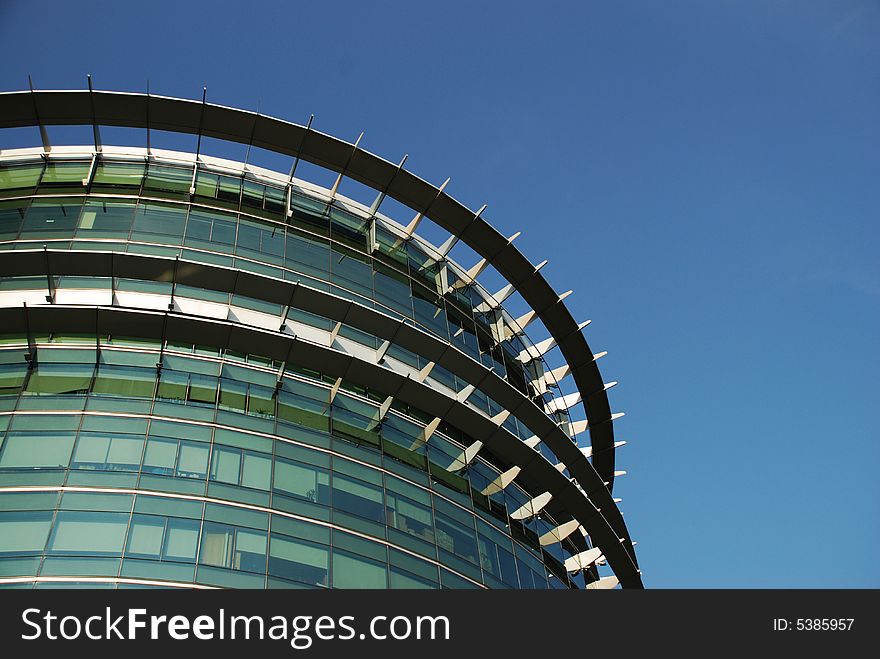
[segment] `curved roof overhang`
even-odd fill
[[[540,455],[492,420],[472,408],[404,375],[377,364],[372,364],[335,349],[278,332],[272,332],[230,322],[169,312],[161,312],[113,307],[43,305],[32,307],[0,307],[0,324],[6,332],[25,333],[56,331],[61,326],[67,332],[105,334],[138,337],[162,337],[172,342],[197,343],[257,354],[309,368],[368,386],[448,421],[484,443],[488,450],[522,469],[519,479],[529,491],[550,492],[555,502],[570,513],[589,533],[594,545],[600,548],[622,586],[640,588],[642,584],[639,571],[617,533],[594,502],[583,495],[575,484],[558,471]],[[307,344],[308,350],[296,350],[298,344]]]
[[[418,212],[423,213],[438,225],[460,239],[482,257],[487,259],[504,278],[514,285],[524,300],[535,312],[556,342],[582,396],[593,449],[592,465],[613,491],[615,453],[612,415],[602,379],[592,353],[578,325],[558,295],[530,261],[501,234],[480,216],[438,188],[399,166],[366,151],[353,144],[300,125],[251,112],[203,102],[137,93],[84,91],[25,91],[0,93],[0,127],[59,125],[100,125],[147,128],[199,135],[250,145],[298,158],[339,173],[383,193]]]

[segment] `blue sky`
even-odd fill
[[[610,393],[613,408],[628,413],[615,428],[628,445],[617,454],[627,475],[616,484],[648,587],[879,587],[876,550],[880,542],[880,433],[877,429],[880,308],[880,76],[880,4],[872,0],[639,1],[558,3],[254,2],[42,2],[0,2],[0,90],[24,89],[29,72],[38,88],[83,88],[90,72],[97,88],[140,91],[197,98],[206,84],[209,100],[303,122],[314,112],[315,128],[353,141],[363,129],[362,146],[393,161],[409,153],[408,169],[437,184],[452,176],[448,192],[473,208],[490,205],[484,216],[506,233],[524,232],[517,244],[534,262],[551,259],[543,272],[558,290],[575,289],[567,301],[577,319],[594,319],[585,334],[593,349],[610,351],[600,365],[605,379],[621,381]]]

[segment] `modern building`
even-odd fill
[[[14,587],[593,588],[642,587],[635,551],[611,490],[616,477],[614,419],[596,361],[578,324],[536,266],[482,217],[403,167],[308,127],[210,103],[133,93],[34,90],[0,94],[0,128],[33,131],[33,148],[0,150],[0,581]],[[208,156],[204,147],[214,139],[248,148],[244,163]],[[57,126],[79,126],[91,139],[80,147],[51,144]],[[290,164],[282,173],[248,164],[252,149],[270,151]],[[156,140],[170,132],[193,139],[193,152],[159,149]],[[146,146],[104,146],[110,128]],[[489,272],[508,283],[494,293],[479,284]],[[432,245],[418,231],[429,226],[449,239]],[[303,180],[307,172],[332,172],[323,186]],[[342,194],[349,187],[370,191],[368,200]]]

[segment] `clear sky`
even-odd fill
[[[880,587],[880,434],[878,430],[880,343],[880,6],[876,0],[693,0],[597,2],[203,2],[0,1],[0,90],[25,89],[29,72],[37,88],[84,88],[90,72],[97,88],[152,92],[198,99],[207,85],[208,99],[304,123],[313,112],[315,128],[352,141],[365,130],[362,146],[392,161],[410,153],[407,168],[437,185],[451,175],[448,192],[473,208],[490,205],[484,216],[506,233],[524,232],[517,244],[535,263],[550,258],[544,273],[557,289],[576,291],[567,301],[577,320],[594,319],[585,334],[594,351],[610,351],[600,364],[605,379],[621,381],[610,393],[612,408],[628,413],[617,424],[619,466],[629,472],[614,488],[637,547],[647,587]],[[13,146],[20,135],[9,135],[0,146]]]

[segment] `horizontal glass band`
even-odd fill
[[[214,585],[234,585],[236,580],[252,579],[260,573],[313,586],[356,587],[387,587],[384,578],[400,571],[437,586],[437,570],[451,570],[450,566],[385,541],[327,523],[276,510],[201,497],[122,489],[76,488],[0,488],[0,509],[21,508],[24,499],[53,492],[61,495],[55,512],[35,510],[32,505],[24,512],[0,512],[0,527],[6,540],[0,542],[0,575],[29,565],[18,557],[45,553],[42,572],[64,570],[69,574],[89,569],[103,576],[117,576],[107,571],[140,569],[142,577],[167,578],[186,573],[197,582],[203,569],[209,573],[206,580]],[[453,542],[458,556],[479,553],[483,581],[490,586],[497,580],[515,588],[548,588],[542,563],[516,545],[516,554],[510,553],[510,541],[478,520],[476,531],[445,515],[438,515],[437,528],[444,544]],[[384,575],[381,583],[349,577],[349,567],[355,566]],[[130,513],[106,512],[113,498],[126,500]],[[473,566],[457,578],[480,580],[479,567]],[[202,504],[202,513],[193,518],[184,507],[195,502]],[[225,576],[222,570],[247,574]],[[227,513],[215,506],[231,507]],[[269,513],[262,521],[258,513]],[[332,552],[334,567],[328,565]],[[391,587],[408,587],[392,582]],[[19,501],[5,502],[17,496]]]

